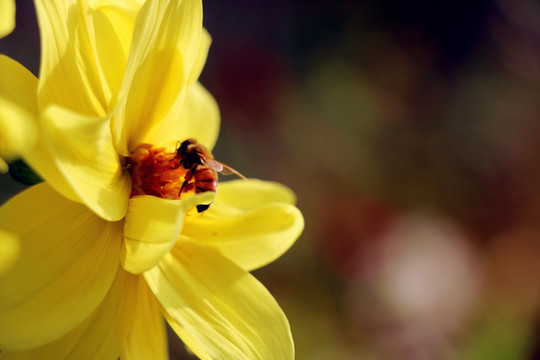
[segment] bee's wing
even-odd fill
[[[206,165],[210,167],[214,171],[222,173],[224,175],[236,175],[241,178],[245,180],[249,180],[247,178],[240,173],[234,169],[225,164],[222,163],[214,159],[209,158],[205,158],[204,160]]]
[[[240,173],[234,169],[225,164],[221,163],[220,164],[222,165],[223,169],[221,173],[225,175],[233,175],[233,174],[245,180],[249,180],[247,178]]]
[[[224,167],[223,164],[211,158],[205,157],[203,162],[213,170],[217,172],[221,172],[222,171]]]

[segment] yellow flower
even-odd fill
[[[14,0],[0,0],[0,38],[4,37],[13,31],[15,26],[15,4]]]
[[[0,89],[0,98],[10,98],[32,116],[40,130],[37,145],[22,151],[23,157],[46,181],[21,193],[0,208],[0,227],[21,237],[21,259],[0,278],[0,346],[6,359],[44,358],[133,359],[167,359],[166,338],[163,316],[184,342],[201,359],[292,359],[295,353],[287,319],[269,292],[248,272],[269,263],[289,248],[303,229],[303,217],[295,206],[292,192],[279,184],[257,180],[237,180],[219,184],[217,195],[210,191],[169,199],[147,195],[131,196],[133,164],[145,147],[173,155],[178,142],[191,137],[210,150],[218,135],[219,111],[212,96],[197,82],[211,40],[202,27],[201,0],[139,1],[36,0],[41,35],[42,59],[39,80],[13,60],[0,56],[0,76],[22,88]],[[194,214],[192,207],[213,202],[203,214]]]

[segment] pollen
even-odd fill
[[[130,173],[132,180],[132,184],[131,197],[138,195],[150,195],[166,199],[180,199],[184,192],[180,193],[181,187],[185,179],[187,171],[180,163],[181,159],[176,156],[176,152],[167,152],[165,148],[155,148],[149,144],[140,144],[127,159],[126,167]]]

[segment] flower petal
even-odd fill
[[[294,349],[287,319],[267,289],[250,274],[233,263],[214,249],[192,241],[180,240],[158,265],[144,274],[149,285],[167,313],[173,327],[192,351],[199,357],[215,359],[242,359],[249,360],[262,359],[269,360],[274,359],[285,360],[294,358]]]
[[[41,36],[42,58],[40,69],[40,82],[38,96],[38,102],[41,110],[52,104],[56,104],[87,115],[105,116],[111,95],[104,76],[99,66],[95,41],[93,35],[94,31],[90,17],[90,13],[86,1],[68,0],[63,1],[35,0],[36,8]],[[113,57],[107,61],[117,61]]]
[[[12,266],[13,266],[18,259],[20,255],[20,243],[17,237],[11,233],[3,231],[0,231],[0,275],[7,271]]]
[[[203,69],[206,62],[208,53],[212,40],[211,36],[205,28],[202,28],[200,43],[199,49],[193,65],[193,67],[189,76],[188,84],[193,84],[199,77]]]
[[[2,166],[1,173],[7,171],[7,165],[1,158],[11,160],[15,158],[23,151],[31,147],[35,144],[36,134],[36,128],[34,124],[34,120],[37,115],[36,93],[37,85],[37,79],[27,70],[22,65],[6,56],[0,55],[0,165]],[[0,0],[0,4],[4,4],[6,1]],[[2,9],[0,9],[0,14],[2,14]]]
[[[85,116],[56,106],[50,106],[43,115],[43,140],[47,145],[54,162],[79,199],[98,215],[107,220],[114,221],[123,218],[127,210],[127,205],[131,188],[131,180],[128,174],[122,168],[118,154],[112,144],[109,119]],[[41,164],[37,163],[32,163],[40,173]]]
[[[293,191],[287,187],[277,182],[265,181],[257,179],[249,179],[249,181],[238,179],[219,183],[219,190],[218,194],[219,200],[231,206],[242,210],[251,209],[258,206],[264,205],[271,202],[276,202],[290,204],[296,204],[296,197]]]
[[[31,146],[34,141],[36,129],[40,126],[38,122],[39,116],[37,104],[37,93],[38,79],[29,71],[20,64],[6,56],[0,55],[0,99],[2,108],[0,116],[0,135],[2,141],[7,141],[3,136],[16,137],[22,137],[21,142],[15,145],[16,139],[12,144],[16,147],[15,151],[21,153],[24,158],[41,176],[66,197],[76,201],[80,201],[56,166],[42,137],[37,139],[35,146]],[[14,124],[14,120],[20,120]],[[25,120],[29,120],[25,126]],[[10,116],[15,116],[15,119]]]
[[[34,145],[36,138],[36,129],[33,125],[32,115],[22,107],[1,97],[0,98],[0,156],[5,159],[12,160],[16,158],[26,149]]]
[[[197,81],[189,89],[177,120],[169,126],[157,126],[147,142],[170,148],[174,150],[178,142],[190,138],[196,139],[198,143],[211,150],[214,146],[218,136],[220,123],[220,114],[218,105],[212,95]]]
[[[17,62],[3,55],[0,55],[0,155],[11,159],[25,149],[33,145],[35,141],[36,135],[35,127],[33,123],[37,115],[36,93],[37,89],[37,78],[21,65]]]
[[[133,0],[125,0],[121,1],[115,0],[101,0],[94,3],[90,11],[93,27],[95,39],[95,44],[99,65],[104,75],[108,87],[108,91],[113,97],[116,96],[121,87],[123,77],[131,44],[136,17],[141,6],[140,2]]]
[[[85,207],[64,198],[53,190],[47,183],[42,183],[23,192],[12,199],[0,208],[0,228],[13,233],[21,239],[21,256],[18,262],[0,277],[0,348],[5,350],[30,348],[41,345],[61,337],[88,317],[101,301],[107,292],[117,271],[120,248],[121,228],[118,223],[106,222],[96,216]]]
[[[0,38],[4,37],[13,31],[15,27],[15,0],[0,0]]]
[[[4,55],[0,55],[0,97],[16,104],[28,112],[37,117],[38,112],[37,103],[37,93],[38,79],[28,70],[18,62]]]
[[[238,180],[220,183],[215,202],[201,217],[187,220],[182,231],[183,235],[217,248],[225,255],[245,269],[250,271],[270,263],[287,251],[302,232],[304,225],[302,214],[296,207],[290,204],[294,201],[294,194],[287,188],[277,183],[254,180]]]
[[[156,265],[162,258],[175,244],[182,228],[187,211],[197,205],[212,203],[216,194],[212,192],[206,192],[190,196],[183,200],[168,200],[152,196],[135,196],[129,200],[129,206],[125,221],[124,242],[121,259],[124,269],[134,274],[138,274],[147,270]]]
[[[123,84],[118,99],[119,107],[113,120],[112,128],[115,143],[119,152],[126,156],[141,143],[145,141],[145,136],[151,133],[152,128],[163,121],[172,121],[177,119],[189,77],[198,55],[202,28],[202,6],[200,0],[147,1],[140,11],[135,27],[131,51],[129,57]]]
[[[73,359],[80,360],[107,359],[114,360],[118,359],[130,331],[134,313],[139,305],[146,304],[139,301],[141,297],[145,298],[153,294],[147,294],[150,290],[140,285],[144,285],[144,280],[131,275],[120,269],[106,296],[96,310],[82,323],[64,336],[57,340],[42,346],[27,350],[2,353],[2,360],[24,360],[28,359],[51,360]],[[140,347],[148,345],[145,340]],[[147,333],[148,337],[153,338],[153,334]],[[155,359],[151,357],[147,359]]]
[[[136,302],[135,312],[127,340],[120,357],[123,360],[164,360],[168,359],[167,335],[165,323],[161,313],[159,304],[152,292],[148,287],[144,279],[141,275],[138,279],[140,289],[136,298]]]

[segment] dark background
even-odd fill
[[[214,94],[222,111],[222,129],[213,155],[248,176],[283,182],[295,191],[307,226],[295,246],[279,260],[254,273],[275,295],[290,320],[299,360],[414,359],[540,359],[538,330],[540,303],[540,69],[540,4],[531,0],[467,1],[306,1],[208,1],[204,2],[204,25],[214,38],[201,82]],[[9,54],[37,73],[39,62],[39,39],[31,1],[18,1],[17,31],[0,42],[0,52]],[[2,200],[18,191],[7,175],[0,176]],[[181,345],[175,340],[171,345],[174,358],[183,358]]]

